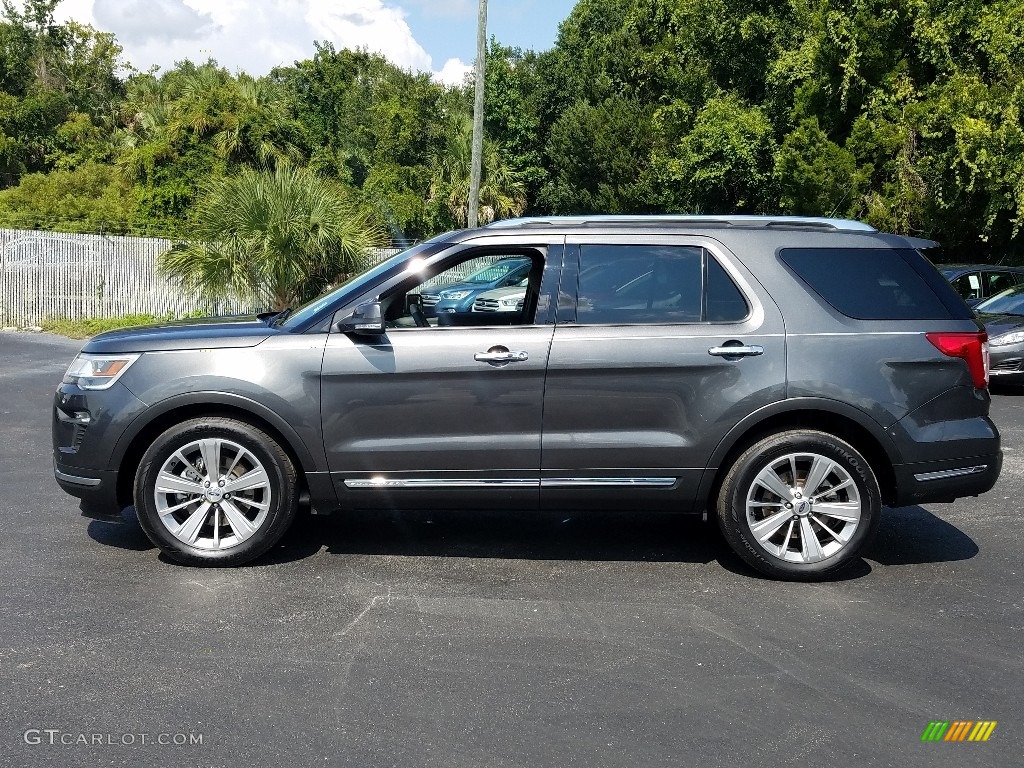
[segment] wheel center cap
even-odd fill
[[[210,487],[204,494],[206,501],[213,503],[219,502],[222,498],[224,493],[223,489],[218,487]]]
[[[795,501],[794,508],[797,515],[804,516],[809,514],[811,510],[811,506],[810,502],[804,499]]]

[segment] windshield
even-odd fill
[[[993,314],[1024,314],[1024,286],[1018,286],[1008,289],[975,306],[975,311]]]
[[[371,282],[390,271],[400,268],[402,264],[428,249],[432,244],[446,235],[442,235],[400,252],[354,276],[345,282],[291,312],[280,325],[285,328],[294,328],[302,325],[313,318],[324,309],[336,302],[349,292],[358,292],[364,283]]]
[[[468,283],[472,283],[485,284],[495,282],[506,276],[515,268],[519,267],[521,262],[516,261],[514,262],[500,262],[489,266],[475,273],[464,281]]]

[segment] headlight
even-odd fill
[[[440,298],[446,300],[460,300],[465,298],[473,292],[469,290],[454,290],[452,291],[442,291],[440,294]]]
[[[75,385],[84,390],[105,390],[112,386],[140,356],[139,354],[111,355],[100,355],[80,354],[72,363],[63,379],[63,383]]]
[[[988,343],[992,347],[1005,346],[1024,342],[1024,331],[1015,331],[990,338]]]

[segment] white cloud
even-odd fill
[[[93,15],[101,28],[115,30],[123,44],[143,44],[151,40],[180,40],[199,39],[216,30],[211,17],[189,6],[182,0],[94,0]]]
[[[341,3],[330,0],[307,0],[308,9],[305,16],[317,38],[329,39],[339,47],[355,48],[364,47],[374,52],[379,52],[394,63],[404,68],[419,71],[430,71],[432,67],[431,57],[414,38],[401,9],[387,6],[380,0],[351,0]]]
[[[466,64],[457,58],[452,58],[447,61],[439,72],[434,72],[434,79],[442,83],[449,85],[462,85],[467,75],[473,71],[473,67]]]
[[[156,64],[165,70],[184,58],[202,62],[211,56],[231,70],[242,69],[254,75],[263,75],[275,66],[284,65],[313,56],[315,39],[330,41],[338,48],[363,48],[383,55],[402,69],[431,72],[438,81],[453,84],[461,83],[469,67],[457,59],[449,59],[439,71],[434,71],[432,58],[415,38],[407,22],[405,12],[389,0],[173,0],[64,0],[57,12],[58,20],[74,19],[116,34],[128,61],[142,71]],[[466,0],[449,0],[446,4],[457,8]]]

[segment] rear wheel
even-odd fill
[[[718,501],[718,520],[725,537],[737,554],[754,568],[775,578],[791,580],[814,580],[824,578],[852,562],[874,534],[880,518],[881,502],[877,479],[864,457],[845,441],[825,433],[801,430],[781,433],[764,439],[751,446],[734,462],[723,481]]]
[[[191,565],[234,565],[246,562],[264,553],[279,540],[294,518],[297,510],[296,472],[289,457],[271,436],[242,421],[220,417],[191,419],[168,430],[158,437],[144,454],[137,473],[134,497],[140,523],[151,540],[169,557]]]

